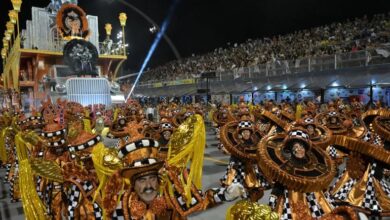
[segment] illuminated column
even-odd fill
[[[18,13],[20,12],[21,8],[22,0],[11,0],[13,7],[13,8],[17,15],[16,16],[17,30],[17,34],[19,37],[19,24]]]
[[[105,25],[105,29],[107,37],[107,39],[109,39],[111,35],[112,27],[112,26],[110,23],[106,23]]]
[[[120,13],[119,16],[120,24],[122,27],[122,32],[123,46],[123,50],[124,56],[126,56],[126,52],[125,39],[125,29],[124,29],[126,25],[127,16],[126,13]]]

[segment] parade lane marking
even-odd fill
[[[226,161],[224,161],[212,158],[212,157],[205,156],[205,158],[204,156],[205,160],[216,162],[222,164],[228,165],[228,162]]]

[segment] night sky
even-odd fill
[[[218,47],[226,47],[227,42],[236,43],[244,42],[249,38],[253,39],[263,37],[292,32],[296,30],[303,29],[362,16],[390,12],[390,0],[355,1],[345,0],[221,0],[180,0],[167,31],[167,34],[177,48],[182,57],[189,57],[192,53],[199,54],[208,52]],[[79,0],[79,5],[89,14],[99,16],[100,37],[102,42],[105,36],[104,23],[113,23],[113,38],[120,29],[118,18],[119,12],[126,12],[128,17],[126,29],[126,40],[130,45],[128,60],[125,66],[132,71],[138,71],[156,34],[152,34],[148,31],[151,25],[139,15],[116,0]],[[141,10],[160,25],[164,19],[173,0],[125,0]],[[176,58],[166,42],[162,40],[148,66],[152,67],[164,63]],[[22,6],[21,25],[24,29],[26,19],[31,19],[31,6],[44,7],[48,5],[50,1],[46,0],[24,0]],[[9,20],[7,11],[13,9],[10,0],[2,0],[0,8],[0,35],[4,33],[5,23]]]

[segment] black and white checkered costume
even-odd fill
[[[43,199],[43,194],[40,187],[42,180],[41,176],[38,176],[36,180],[36,190],[38,195],[40,199]]]
[[[252,122],[248,121],[240,121],[238,124],[238,128],[241,129],[248,129],[252,128],[253,125]]]
[[[329,146],[328,153],[331,158],[334,159],[338,157],[338,153],[336,148],[333,146]]]
[[[270,209],[275,209],[277,204],[277,198],[276,196],[271,194],[269,198],[269,202],[268,205],[272,208]]]
[[[222,187],[218,188],[211,188],[214,193],[214,199],[216,203],[227,201],[224,195],[224,193],[228,186],[224,184],[228,177],[228,176],[232,169],[233,169],[237,172],[236,173],[232,182],[233,183],[238,183],[245,187],[246,183],[245,182],[245,175],[246,177],[244,163],[239,159],[235,157],[232,156],[230,159],[229,164],[224,175],[220,180],[222,184]],[[255,172],[257,180],[260,184],[264,188],[268,189],[270,186],[263,175],[261,173],[258,168],[256,164],[253,164],[253,168]]]
[[[8,183],[9,182],[8,178],[11,168],[11,164],[6,164],[6,171],[5,176],[3,181],[4,183]]]
[[[281,192],[277,197],[278,192],[276,195],[272,194],[270,195],[269,200],[269,206],[273,209],[275,209],[279,199],[280,200],[283,201],[283,206],[282,213],[280,213],[280,219],[284,220],[288,220],[292,219],[293,206],[292,208],[291,206],[291,202],[289,199],[289,190],[284,188],[280,188]],[[304,193],[305,201],[306,199],[307,208],[313,218],[317,219],[324,215],[325,213],[323,209],[320,204],[321,204],[316,196],[317,195],[313,192],[307,192],[309,193]],[[324,199],[327,199],[326,195]]]
[[[124,214],[122,206],[122,202],[119,202],[119,203],[114,211],[112,216],[111,219],[114,220],[124,220]]]
[[[294,130],[290,132],[289,135],[292,138],[300,138],[308,140],[310,139],[308,134],[306,132],[299,130]]]
[[[381,211],[380,205],[377,199],[377,193],[374,184],[375,179],[375,175],[377,164],[376,162],[373,162],[366,167],[368,174],[366,185],[364,192],[364,196],[361,205],[361,207],[369,210],[377,212]],[[359,179],[355,179],[349,178],[344,184],[334,195],[333,198],[340,200],[346,200],[350,191],[356,186],[354,185],[362,181]],[[380,137],[376,134],[371,132],[367,132],[362,138],[363,141],[372,143],[372,144],[380,146],[382,145],[382,141]],[[342,176],[346,175],[346,168],[343,173],[338,178],[335,183],[330,189],[331,192],[337,184],[342,178]],[[384,191],[387,187],[389,194],[390,192],[390,188],[381,183],[385,183],[384,181],[380,181],[381,186]]]
[[[376,198],[376,194],[373,181],[374,181],[374,178],[376,163],[373,163],[371,167],[370,167],[368,179],[366,186],[366,189],[364,197],[362,204],[363,207],[368,209],[378,211],[382,209],[379,206],[379,204]]]
[[[385,192],[388,197],[390,197],[390,187],[384,179],[383,178],[380,182],[381,187],[384,192]]]
[[[44,196],[46,207],[47,210],[46,210],[48,214],[52,214],[51,211],[52,194],[53,192],[53,184],[54,183],[50,182],[46,185],[45,189]]]
[[[10,183],[11,180],[9,179],[9,175],[13,164],[11,163],[10,163],[6,165],[6,173],[4,179],[4,183]],[[4,139],[6,140],[5,147],[7,152],[10,152],[11,145],[9,143],[10,138],[8,136]],[[16,152],[14,152],[15,157],[16,156]]]
[[[309,206],[309,207],[312,217],[317,218],[321,217],[324,213],[323,209],[321,207],[318,202],[314,193],[312,192],[310,193],[306,193],[306,200]]]
[[[347,170],[345,167],[341,173],[340,173],[336,179],[336,180],[333,185],[329,188],[329,191],[332,191],[335,187],[337,183],[338,183],[341,178],[345,173]]]
[[[351,190],[353,186],[356,182],[357,181],[353,179],[349,179],[341,188],[334,196],[335,198],[340,200],[344,200],[346,199],[348,194]]]
[[[283,204],[283,208],[282,215],[280,219],[283,220],[292,220],[292,211],[289,200],[288,195],[288,190],[284,190],[284,197],[285,199]]]
[[[71,220],[75,219],[75,211],[78,206],[82,195],[81,191],[77,186],[76,184],[71,184],[68,195],[68,219]],[[95,202],[93,205],[94,215],[96,220],[100,220],[103,218],[103,214],[102,210],[99,205]],[[92,183],[88,181],[83,182],[79,180],[75,180],[78,182],[82,185],[83,190],[88,194],[90,192],[94,189],[94,187]],[[92,198],[86,198],[91,201],[92,201]]]
[[[10,192],[11,202],[18,202],[19,200],[19,198],[15,198],[15,190],[14,190],[16,182],[18,183],[19,174],[18,176],[19,170],[19,165],[17,157],[15,157],[16,159],[14,163],[14,167],[13,174],[10,180],[9,179],[10,187]]]

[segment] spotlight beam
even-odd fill
[[[127,101],[133,93],[134,89],[138,83],[147,65],[158,45],[161,39],[165,34],[167,28],[169,24],[171,18],[177,5],[179,2],[179,0],[174,0],[174,1],[170,8],[169,9],[167,17],[165,19],[162,24],[161,28],[157,34],[156,38],[155,38],[153,43],[150,48],[144,61],[139,72],[127,97],[125,101],[127,102]]]
[[[141,16],[150,23],[157,28],[158,31],[160,31],[160,28],[153,19],[149,17],[149,16],[139,9],[132,4],[127,1],[123,0],[117,0],[117,1],[126,6],[130,8]],[[169,37],[165,34],[163,34],[163,36],[165,40],[172,50],[177,59],[180,60],[181,58],[181,56],[177,49]],[[113,3],[115,1],[113,0],[103,0],[109,3]]]

